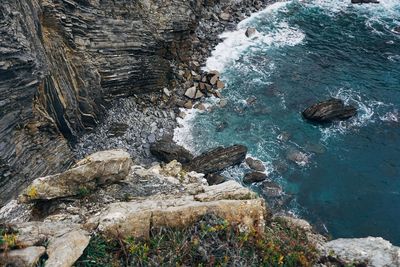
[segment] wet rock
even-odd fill
[[[167,163],[176,160],[179,162],[184,164],[187,163],[193,159],[193,155],[187,150],[181,146],[177,145],[173,140],[168,139],[164,139],[159,141],[158,141],[150,146],[150,152],[158,159]]]
[[[332,98],[332,99],[315,104],[306,109],[302,113],[303,117],[308,120],[319,123],[331,122],[335,120],[345,120],[350,118],[356,115],[357,111],[355,107],[350,105],[345,105],[343,100]]]
[[[30,247],[19,249],[8,251],[5,253],[0,253],[0,266],[13,266],[28,267],[32,267],[37,266],[37,264],[40,258],[45,252],[46,251],[45,247],[39,246],[33,246],[31,247]]]
[[[185,108],[188,109],[192,109],[193,107],[193,102],[191,101],[187,101],[184,105]]]
[[[262,184],[262,189],[266,196],[269,197],[273,198],[274,197],[278,197],[282,195],[283,193],[283,191],[280,185],[274,182],[270,181],[267,181]]]
[[[262,162],[262,161],[248,157],[245,161],[248,166],[252,169],[256,171],[263,172],[264,172],[266,168]]]
[[[330,241],[323,245],[323,250],[325,254],[338,259],[346,265],[354,264],[354,262],[365,263],[365,266],[383,267],[388,266],[400,266],[400,248],[392,245],[390,242],[378,237],[368,237],[366,238],[338,239]]]
[[[392,30],[394,33],[399,34],[400,34],[400,26],[396,26],[398,27],[394,27]]]
[[[19,200],[25,203],[37,200],[47,200],[62,197],[79,195],[83,191],[88,191],[93,190],[98,186],[118,181],[124,179],[129,173],[132,162],[128,153],[122,150],[109,150],[95,153],[80,161],[72,168],[62,173],[39,178],[35,179],[27,189],[20,195]]]
[[[211,77],[210,82],[211,85],[215,85],[217,82],[219,78],[219,76],[217,75],[215,75]]]
[[[256,29],[251,27],[247,28],[247,29],[245,33],[246,37],[250,38],[255,35],[256,31]]]
[[[215,185],[223,183],[226,181],[226,178],[223,176],[219,174],[213,173],[206,175],[206,177],[205,177],[209,185]]]
[[[261,182],[267,179],[267,175],[265,173],[259,172],[251,172],[246,174],[243,179],[243,182],[247,184],[252,183]]]
[[[377,0],[351,0],[351,3],[355,4],[359,4],[374,3],[381,3]]]
[[[247,105],[251,105],[255,103],[257,101],[257,97],[253,96],[252,96],[247,99],[246,100]]]
[[[290,152],[289,152],[287,156],[287,159],[299,165],[300,166],[305,166],[307,163],[308,165],[309,160],[308,155],[300,151],[294,150]]]
[[[243,162],[246,156],[247,152],[247,148],[242,145],[234,145],[226,148],[221,147],[214,149],[196,157],[185,166],[186,169],[195,171],[201,173],[207,174],[221,171],[231,166],[237,165]]]
[[[225,107],[227,105],[228,101],[225,99],[221,99],[219,103],[220,108],[221,107]]]

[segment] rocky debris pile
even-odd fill
[[[322,123],[327,123],[331,122],[335,120],[345,120],[351,118],[357,114],[357,110],[354,106],[350,105],[345,105],[342,99],[337,99],[333,98],[328,100],[317,103],[309,107],[302,112],[304,118],[313,122]]]
[[[83,135],[74,146],[74,150],[77,158],[82,158],[97,151],[121,148],[129,152],[132,158],[140,163],[149,164],[154,161],[150,152],[150,146],[158,140],[162,139],[166,136],[171,136],[176,125],[175,119],[176,117],[175,111],[169,108],[167,102],[161,101],[157,95],[150,95],[146,98],[143,96],[139,98],[134,97],[116,100],[111,109],[107,111],[104,121],[93,132]]]

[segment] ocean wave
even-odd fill
[[[264,49],[269,46],[271,47],[292,46],[296,45],[302,42],[305,37],[304,33],[294,27],[289,26],[286,21],[279,21],[282,19],[273,13],[284,7],[288,2],[277,2],[264,10],[254,14],[249,18],[239,23],[236,31],[226,32],[222,33],[220,36],[224,41],[217,45],[212,53],[211,57],[207,59],[205,70],[214,70],[223,71],[226,66],[240,58],[244,51],[252,47],[261,47]],[[256,20],[268,15],[268,16],[272,16],[272,23],[274,27],[269,30],[271,31],[261,33],[257,31],[251,38],[244,37],[247,27],[254,25]]]

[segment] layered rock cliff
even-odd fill
[[[59,172],[72,164],[73,158],[70,147],[82,132],[92,129],[100,120],[108,103],[115,97],[156,91],[168,84],[171,73],[169,59],[184,61],[189,56],[191,45],[191,35],[195,28],[197,19],[204,5],[214,4],[210,1],[196,0],[185,1],[175,0],[142,0],[138,1],[118,0],[10,0],[1,4],[0,15],[0,204],[16,193],[32,179],[41,175]]]

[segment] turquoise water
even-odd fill
[[[182,122],[186,126],[178,130],[176,139],[198,153],[214,146],[238,143],[247,145],[251,155],[260,159],[266,164],[270,180],[277,182],[284,188],[286,201],[280,202],[280,207],[307,219],[335,238],[345,237],[381,236],[400,246],[400,126],[398,109],[400,102],[400,36],[391,30],[400,24],[400,1],[383,0],[379,5],[351,5],[349,0],[314,1],[310,0],[278,3],[242,22],[237,31],[223,34],[225,41],[218,46],[207,63],[207,69],[219,69],[227,86],[222,92],[228,103],[224,108],[218,107],[218,100],[211,100],[209,111],[190,115]],[[359,114],[349,121],[320,126],[310,124],[302,119],[300,112],[314,102],[332,97],[337,97],[357,106]],[[247,170],[245,165],[229,170],[225,174],[239,180]],[[248,26],[255,27],[258,32],[254,38],[246,38],[243,33]],[[301,155],[301,161],[295,162],[291,160],[293,154]],[[252,185],[262,193],[262,184]],[[254,103],[245,102],[251,98],[257,98]]]

